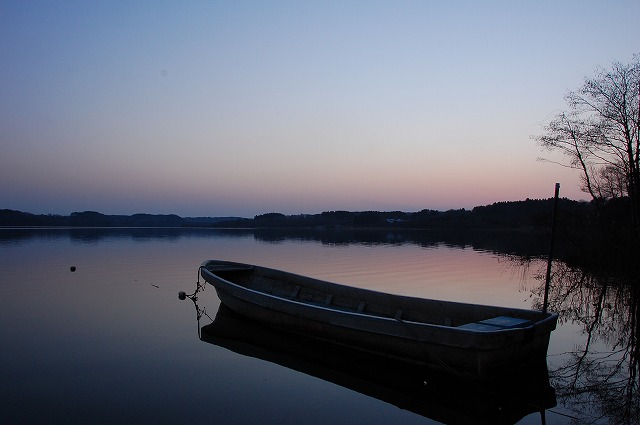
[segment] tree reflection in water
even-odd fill
[[[640,406],[638,372],[638,363],[640,356],[638,340],[640,324],[640,283],[637,277],[630,279],[608,276],[599,276],[559,262],[555,266],[549,298],[549,310],[560,314],[560,323],[570,323],[580,326],[585,336],[584,343],[550,361],[550,378],[559,402],[572,411],[575,423],[589,423],[634,424],[640,423]],[[540,308],[544,285],[535,291]],[[545,280],[542,272],[536,279]],[[559,359],[561,364],[554,364]]]

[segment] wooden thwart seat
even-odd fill
[[[299,285],[295,287],[292,294],[291,294],[290,298],[293,299],[297,298],[298,295],[300,291],[300,287]]]

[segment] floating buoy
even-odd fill
[[[70,269],[71,272],[75,272],[76,271],[76,267],[75,266],[71,266]]]
[[[184,291],[180,291],[178,295],[180,300],[185,300],[186,298],[186,293]]]

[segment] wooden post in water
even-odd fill
[[[557,208],[559,195],[560,183],[556,183],[555,186],[554,204],[553,205],[552,222],[549,251],[547,264],[545,286],[544,298],[543,305],[543,313],[547,313],[548,301],[548,296],[550,287],[551,271],[554,244],[555,236],[556,222]]]

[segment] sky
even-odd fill
[[[359,1],[355,0],[291,1],[56,1],[0,0],[0,207],[40,214],[64,214],[88,210],[111,214],[149,213],[188,216],[252,216],[268,212],[303,214],[334,210],[444,210],[553,196],[555,182],[561,182],[560,196],[578,200],[589,198],[580,189],[579,172],[552,163],[563,158],[542,150],[532,138],[553,115],[567,108],[563,95],[616,60],[627,64],[640,49],[640,1],[539,0],[531,1]]]

